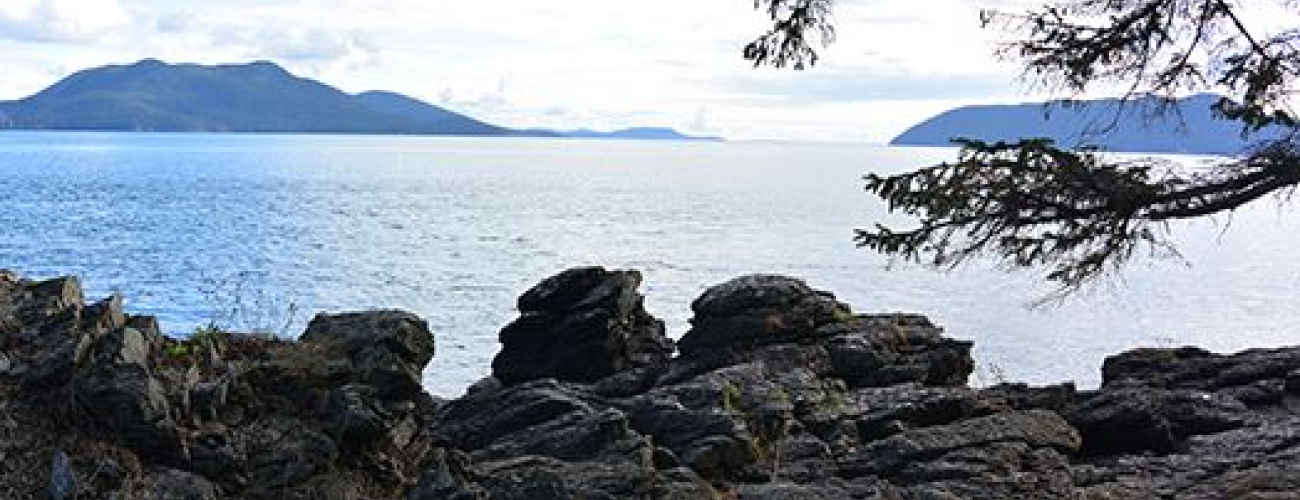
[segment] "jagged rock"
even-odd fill
[[[442,401],[420,392],[421,372],[434,352],[427,326],[413,315],[393,311],[319,316],[299,343],[215,332],[205,341],[164,340],[153,318],[126,315],[117,296],[87,307],[74,278],[37,283],[0,275],[0,355],[29,375],[0,381],[0,498],[54,498],[51,476],[75,477],[70,498],[408,500],[694,500],[741,499],[1062,500],[1290,498],[1300,485],[1300,349],[1272,349],[1223,356],[1193,349],[1131,351],[1108,359],[1103,389],[1079,392],[1069,385],[1041,387],[1007,384],[981,389],[964,386],[972,367],[969,343],[949,339],[923,316],[853,315],[830,295],[790,278],[754,275],[713,288],[695,303],[696,317],[682,357],[672,358],[660,324],[643,311],[636,273],[587,267],[552,277],[520,298],[521,318],[505,330],[498,372],[458,399]],[[67,451],[60,467],[55,451]]]
[[[1129,389],[1106,389],[1084,399],[1068,413],[1068,419],[1081,433],[1084,445],[1083,452],[1089,454],[1149,451],[1167,453],[1178,449],[1187,437],[1221,432],[1245,425],[1248,407],[1233,398],[1199,391],[1133,388]]]
[[[339,458],[340,452],[336,443],[324,433],[302,426],[290,421],[263,421],[251,426],[253,431],[247,438],[249,442],[244,444],[250,449],[248,460],[249,481],[255,490],[269,492],[286,489],[301,483],[324,471]]]
[[[871,489],[869,495],[856,494],[840,485],[808,485],[785,483],[774,483],[770,484],[749,484],[740,486],[736,492],[736,497],[740,500],[808,500],[812,499],[825,500],[851,500],[861,498],[889,498],[880,496],[878,490]]]
[[[821,374],[845,380],[850,387],[877,387],[916,381],[929,385],[963,385],[973,370],[970,343],[944,338],[941,330],[923,317],[912,315],[855,316],[830,293],[814,290],[801,280],[782,276],[754,275],[735,279],[709,289],[693,303],[692,329],[678,342],[684,357],[674,362],[673,371],[665,381],[683,380],[694,374],[760,358],[773,363],[783,359],[791,365],[810,368]],[[780,349],[779,356],[770,355],[773,348]]]
[[[434,340],[426,322],[413,314],[400,311],[373,311],[332,315],[324,314],[316,316],[309,324],[300,341],[306,344],[341,350],[346,353],[352,364],[347,370],[354,381],[376,388],[384,397],[408,397],[422,392],[422,375],[424,367],[432,360],[434,353]]]
[[[404,446],[403,437],[409,439],[410,431],[402,429],[414,424],[402,422],[410,418],[409,410],[388,405],[378,397],[378,392],[371,386],[354,384],[337,388],[331,395],[327,410],[333,423],[332,435],[336,437],[345,448],[358,450],[372,447],[376,441],[389,440],[396,446]]]
[[[1297,369],[1290,372],[1286,377],[1284,387],[1288,394],[1294,396],[1300,396],[1300,369]]]
[[[1035,448],[1049,449],[1062,453],[1074,453],[1081,445],[1079,434],[1057,413],[1043,410],[1007,412],[955,422],[950,424],[906,431],[870,444],[845,464],[842,473],[850,477],[872,474],[890,475],[902,472],[914,462],[937,458],[954,451],[982,447],[997,443],[1020,443]]]
[[[1300,369],[1300,348],[1268,349],[1249,350],[1231,355],[1216,354],[1197,348],[1180,348],[1176,349],[1137,349],[1106,358],[1103,364],[1103,386],[1134,385],[1174,389],[1188,389],[1210,391],[1242,386],[1265,380],[1285,380],[1290,373]]]
[[[1043,410],[1007,412],[964,420],[945,425],[906,431],[872,443],[841,461],[839,473],[844,478],[880,477],[920,498],[1001,499],[1009,498],[1038,499],[1072,499],[1072,481],[1066,456],[1079,448],[1079,435],[1056,413]]]
[[[822,329],[834,335],[827,343],[833,370],[831,374],[846,381],[850,387],[880,387],[909,382],[917,382],[928,385],[953,386],[964,385],[975,366],[970,353],[973,343],[944,338],[941,330],[924,317],[912,315],[882,315],[878,316],[862,316]]]
[[[697,477],[685,471],[677,470],[660,473],[641,464],[626,461],[608,462],[566,462],[544,457],[523,457],[514,459],[482,464],[480,468],[481,485],[489,491],[491,500],[561,500],[584,499],[614,500],[627,499],[662,500],[716,500],[715,491]]]
[[[1185,449],[1174,453],[1157,455],[1145,454],[1085,457],[1074,464],[1075,484],[1084,500],[1141,499],[1180,500],[1255,499],[1294,498],[1300,481],[1300,416],[1292,414],[1273,417],[1258,423],[1228,431],[1189,439]]]
[[[125,445],[141,452],[163,457],[175,456],[181,452],[181,438],[172,417],[171,407],[163,384],[154,374],[150,363],[152,344],[141,331],[129,328],[119,328],[101,337],[91,346],[86,367],[74,382],[76,402],[91,416],[93,424],[111,432]]]
[[[553,380],[542,380],[509,387],[490,393],[480,393],[451,402],[440,410],[433,427],[447,442],[460,449],[470,450],[476,461],[487,461],[526,455],[544,456],[565,460],[593,460],[622,457],[644,452],[649,447],[643,438],[631,430],[626,415],[580,389],[565,386]]]
[[[711,288],[692,303],[691,328],[677,344],[684,356],[694,356],[713,349],[741,350],[779,343],[794,343],[820,337],[818,327],[848,319],[851,315],[848,306],[840,303],[830,294],[812,289],[804,282],[795,278],[772,275],[750,275],[734,279]]]
[[[579,382],[592,382],[621,371],[665,362],[673,350],[672,342],[665,336],[663,323],[644,310],[642,295],[637,291],[642,275],[636,271],[610,271],[597,267],[570,269],[545,280],[520,297],[518,306],[521,316],[500,332],[502,349],[493,361],[493,376],[507,385],[545,378]]]
[[[138,488],[131,498],[142,500],[216,500],[220,498],[216,486],[201,476],[174,469],[151,470],[145,477],[144,484]]]
[[[631,410],[632,425],[638,431],[652,437],[656,443],[671,453],[671,462],[680,462],[705,477],[712,478],[735,477],[758,460],[755,451],[751,445],[753,441],[743,426],[731,416],[715,409],[688,409],[672,396],[649,396],[640,399]]]
[[[473,482],[469,477],[472,473],[469,462],[469,457],[459,452],[440,449],[434,451],[418,484],[408,495],[408,500],[488,500],[488,493]]]

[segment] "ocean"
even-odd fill
[[[386,308],[408,309],[427,319],[437,338],[437,354],[424,379],[431,393],[452,397],[489,372],[499,329],[515,317],[515,298],[538,281],[569,267],[592,265],[641,270],[649,312],[665,320],[673,338],[689,328],[690,302],[709,286],[746,273],[778,273],[801,277],[861,311],[926,313],[953,337],[976,342],[977,383],[1074,381],[1085,387],[1096,385],[1103,356],[1137,346],[1197,345],[1220,351],[1300,343],[1300,260],[1300,221],[1285,203],[1264,200],[1233,215],[1172,226],[1183,259],[1137,259],[1122,275],[1056,303],[1031,307],[1053,289],[1033,273],[1008,271],[988,261],[945,273],[898,262],[854,246],[852,230],[885,219],[899,221],[861,189],[863,173],[904,171],[955,157],[954,149],[834,144],[647,142],[529,139],[188,134],[0,132],[0,266],[34,278],[79,275],[91,299],[121,292],[131,313],[157,315],[169,334],[183,335],[206,323],[295,337],[315,312]]]

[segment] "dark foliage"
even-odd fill
[[[743,52],[745,58],[752,61],[756,66],[769,65],[779,68],[790,66],[799,71],[815,64],[820,59],[816,49],[834,42],[835,32],[830,20],[834,0],[755,0],[755,8],[764,10],[773,22],[773,28],[762,36],[746,45]]]
[[[1143,248],[1171,254],[1166,222],[1223,213],[1273,193],[1287,193],[1300,182],[1300,147],[1297,143],[1296,114],[1287,106],[1300,70],[1300,29],[1265,33],[1251,31],[1238,13],[1247,5],[1277,4],[1273,2],[1231,2],[1224,0],[1070,0],[1023,13],[983,12],[982,22],[1009,30],[1017,39],[1003,47],[1000,54],[1023,61],[1027,79],[1075,96],[1101,84],[1125,84],[1126,98],[1152,96],[1171,99],[1185,92],[1213,89],[1228,95],[1213,106],[1222,117],[1240,122],[1243,136],[1270,126],[1290,130],[1207,169],[1194,171],[1157,160],[1118,161],[1087,149],[1063,150],[1044,140],[989,143],[957,140],[962,149],[957,161],[894,176],[867,175],[866,190],[882,198],[891,210],[919,218],[915,228],[900,230],[883,225],[857,231],[856,241],[862,246],[913,261],[944,267],[957,265],[977,255],[990,254],[1016,267],[1048,268],[1048,278],[1070,291],[1116,268]],[[803,40],[799,36],[785,35],[784,40]],[[802,54],[798,50],[786,49],[783,54]],[[818,25],[805,19],[799,25]]]

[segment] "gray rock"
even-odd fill
[[[692,328],[683,336],[678,345],[684,356],[694,356],[716,349],[748,349],[776,343],[790,343],[824,337],[818,334],[818,327],[848,319],[851,315],[847,306],[836,301],[831,294],[814,290],[802,281],[795,278],[771,275],[751,275],[734,279],[711,288],[693,302]]]
[[[508,385],[545,378],[590,383],[625,370],[660,364],[666,361],[673,351],[673,343],[665,336],[663,323],[649,314],[643,307],[644,298],[637,290],[642,280],[638,271],[610,271],[597,267],[572,269],[547,279],[525,293],[519,300],[520,317],[500,332],[502,348],[493,361],[493,377]]]
[[[434,340],[426,322],[413,314],[401,311],[372,311],[332,315],[320,314],[311,321],[300,340],[305,343],[345,352],[352,365],[347,371],[353,376],[355,382],[366,384],[376,389],[385,397],[409,397],[422,392],[423,369],[432,360],[434,353]]]
[[[974,367],[971,351],[973,343],[944,338],[942,330],[923,317],[912,315],[879,315],[875,316],[861,316],[824,328],[824,332],[834,336],[826,342],[832,366],[832,375],[845,380],[849,387],[881,387],[910,382],[918,382],[926,385],[955,386],[964,385]]]
[[[144,484],[137,489],[132,498],[142,500],[216,500],[220,498],[217,487],[203,477],[183,471],[172,469],[151,470],[145,477]]]
[[[527,455],[544,456],[569,461],[623,458],[648,450],[648,445],[642,437],[632,431],[624,414],[580,389],[564,386],[552,380],[543,380],[509,387],[493,393],[478,393],[449,403],[438,412],[433,429],[447,442],[458,448],[471,451],[476,460],[489,461]]]
[[[1300,368],[1300,348],[1266,349],[1250,350],[1230,355],[1215,354],[1198,348],[1180,348],[1176,349],[1137,349],[1109,357],[1103,362],[1103,387],[1130,385],[1161,388],[1212,391],[1251,384],[1263,380],[1285,380],[1289,373]]]
[[[419,482],[408,495],[408,500],[488,500],[488,492],[472,482],[470,478],[471,472],[469,462],[469,457],[460,452],[438,449],[433,452],[426,469]]]
[[[1084,454],[1108,454],[1147,451],[1166,453],[1179,449],[1186,437],[1221,432],[1245,425],[1248,408],[1240,402],[1229,397],[1198,391],[1131,388],[1127,389],[1106,389],[1084,399],[1068,413],[1068,420],[1082,433]]]
[[[1041,410],[1013,411],[960,421],[946,425],[906,431],[872,443],[842,464],[841,473],[849,478],[873,474],[886,475],[897,473],[912,463],[935,459],[959,450],[976,449],[999,443],[1020,443],[1035,449],[1046,449],[1065,454],[1076,452],[1081,444],[1079,433],[1055,412]]]
[[[138,451],[161,457],[174,456],[182,450],[177,427],[173,420],[170,402],[163,384],[155,375],[151,363],[151,344],[140,331],[128,328],[119,328],[100,337],[89,349],[87,365],[73,383],[76,402],[93,418],[93,424],[114,433],[123,444]]]

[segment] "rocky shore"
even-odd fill
[[[120,296],[87,304],[75,277],[36,282],[0,271],[0,499],[25,499],[656,500],[1258,499],[1300,499],[1300,347],[1220,355],[1193,348],[1132,350],[1106,359],[1100,390],[1078,390],[1071,385],[969,387],[971,343],[951,339],[923,316],[862,314],[795,278],[747,275],[711,288],[693,303],[692,329],[674,343],[643,305],[639,272],[580,268],[546,279],[518,299],[519,318],[502,329],[492,375],[455,400],[436,399],[421,390],[422,371],[434,356],[434,336],[421,318],[401,311],[379,311],[317,316],[297,342],[211,330],[187,339],[166,339],[153,318],[125,313]]]

